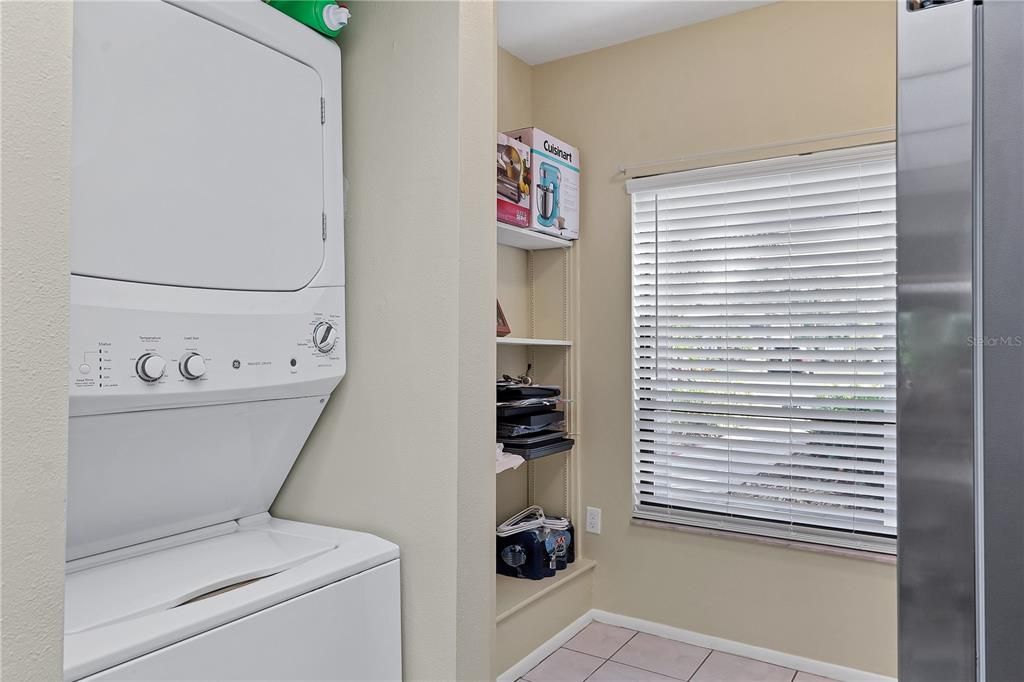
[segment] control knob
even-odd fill
[[[325,354],[333,350],[337,341],[337,330],[330,322],[320,322],[314,327],[313,334],[313,341],[317,350]]]
[[[206,368],[204,357],[196,352],[188,352],[182,356],[179,362],[179,370],[183,377],[188,380],[194,380],[198,379],[205,374]]]
[[[146,353],[139,357],[136,363],[136,371],[139,378],[144,381],[150,383],[158,381],[164,374],[166,367],[166,362],[160,355],[153,353]]]

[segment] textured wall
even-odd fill
[[[494,375],[492,302],[495,296],[495,243],[493,233],[494,28],[491,6],[440,2],[354,2],[352,23],[342,34],[344,97],[345,170],[348,181],[346,232],[348,373],[329,403],[272,510],[277,516],[368,531],[399,543],[402,555],[404,666],[407,679],[475,678],[489,673],[494,616],[488,605],[493,586],[491,510],[494,504],[492,380]]]
[[[65,482],[67,442],[67,352],[69,245],[72,8],[71,2],[2,2],[2,225],[0,229],[0,437],[1,533],[0,544],[0,648],[0,677],[11,680],[58,680],[62,674]]]
[[[895,120],[895,2],[793,2],[779,3],[535,67],[533,83],[534,124],[580,147],[583,161],[580,253],[581,291],[581,448],[584,461],[583,504],[603,508],[603,534],[587,537],[587,553],[597,561],[594,607],[825,661],[886,674],[896,674],[896,566],[754,543],[631,525],[630,227],[629,200],[618,168],[623,165],[892,125]],[[751,159],[734,155],[722,162]]]
[[[494,553],[495,537],[490,512],[495,506],[494,465],[492,455],[495,422],[493,380],[495,375],[494,322],[490,305],[495,298],[496,244],[492,224],[495,208],[493,193],[495,109],[496,48],[494,6],[490,2],[459,3],[459,194],[459,313],[457,366],[458,372],[458,433],[456,649],[456,680],[485,680],[491,673],[495,636],[494,589]]]

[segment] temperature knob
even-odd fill
[[[330,352],[334,348],[337,341],[337,330],[333,325],[327,322],[320,322],[315,327],[313,331],[313,342],[318,351],[325,354]]]
[[[139,378],[144,381],[150,383],[158,381],[164,374],[166,367],[166,362],[160,355],[153,353],[146,353],[139,357],[136,364],[136,371]]]
[[[205,360],[199,353],[193,352],[189,352],[182,356],[179,362],[179,370],[183,377],[188,380],[194,380],[198,379],[205,374],[206,369]]]

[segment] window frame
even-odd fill
[[[651,505],[642,505],[638,485],[641,475],[641,451],[635,434],[640,426],[640,411],[635,404],[638,387],[638,330],[636,326],[637,236],[635,207],[637,194],[692,185],[788,172],[801,172],[841,165],[895,159],[895,143],[889,142],[796,155],[682,171],[628,180],[626,187],[630,197],[630,398],[631,468],[629,482],[633,500],[631,516],[639,520],[750,536],[776,541],[806,543],[844,550],[855,550],[895,556],[899,527],[892,536],[818,527],[808,527],[756,517],[740,517],[707,511],[687,510],[666,506],[664,512]]]

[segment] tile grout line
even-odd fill
[[[580,634],[596,621],[592,621],[589,623],[575,635],[569,639],[566,643],[561,645],[557,648],[550,654],[547,655],[525,674],[520,679],[526,682],[531,682],[527,676],[539,667],[547,660],[560,650],[565,650],[595,658],[601,659],[601,657],[586,653],[587,652],[578,651],[567,646],[570,641]],[[594,672],[596,672],[605,663],[611,659],[605,658],[602,662]],[[633,638],[639,631],[633,631],[633,635],[627,640],[627,642]],[[592,675],[595,673],[592,673],[585,678],[584,677],[584,682]],[[615,651],[616,654],[621,647]]]
[[[573,649],[570,645],[575,636],[558,648],[567,649],[579,653],[592,656],[596,658],[601,658],[606,662],[611,660],[611,656],[615,655],[639,633],[638,631],[630,630],[633,634],[629,636],[625,642],[621,645],[609,656],[600,656],[589,652]],[[598,621],[593,621],[586,627],[588,627]],[[581,634],[585,629],[577,634]],[[622,629],[629,630],[626,628],[620,628]],[[616,626],[608,626],[611,627],[618,627]]]
[[[672,677],[655,671],[651,671],[637,666],[623,663],[619,661],[615,661],[611,659],[607,659],[603,662],[606,663],[613,662],[620,666],[627,668],[657,675],[680,682],[687,682],[678,678]],[[590,679],[604,664],[585,678],[584,682]]]
[[[688,682],[692,675],[685,680],[674,676],[645,668],[639,665],[617,661],[610,658],[605,662],[615,662],[615,663],[647,672],[676,680],[680,682]],[[709,649],[708,652],[702,660],[700,665],[695,670],[693,674],[695,674],[714,650]],[[671,642],[675,641],[660,637],[656,635],[648,635],[656,638]],[[637,635],[642,633],[636,631],[629,641],[631,641]],[[621,649],[625,647],[625,644],[617,650],[613,656],[618,653]],[[687,644],[683,642],[678,642],[682,644]],[[697,646],[695,645],[687,645],[690,646]],[[695,647],[698,648],[705,648],[703,647]]]
[[[714,649],[708,649],[708,652],[697,667],[691,674],[687,679],[688,682],[694,678],[702,667],[716,650]]]
[[[685,679],[679,678],[656,671],[647,669],[635,664],[616,661],[609,657],[605,662],[615,662],[622,665],[676,680],[680,682],[688,682],[697,671],[714,651],[713,649],[708,649],[708,652],[694,671],[689,677]],[[641,632],[639,631],[634,631],[634,634],[620,647],[611,655],[614,656],[617,654],[631,641]],[[675,641],[654,635],[648,635],[667,641]],[[695,647],[699,649],[704,647]],[[697,646],[695,645],[687,645],[690,646]],[[679,642],[683,644],[687,643]]]
[[[597,672],[607,663],[612,661],[612,657],[620,651],[634,638],[638,635],[640,631],[632,630],[632,635],[629,636],[623,644],[616,649],[610,656],[604,658],[604,660],[600,666],[593,672],[585,678],[583,682],[585,682],[591,678]],[[592,621],[591,624],[592,624],[598,621]],[[616,626],[608,626],[611,627],[618,627]],[[590,625],[586,626],[590,628]],[[646,672],[652,672],[651,670]],[[621,629],[626,629],[625,627]],[[624,665],[626,664],[621,664]]]
[[[584,678],[583,682],[586,682],[607,663],[609,659],[605,659],[593,672],[589,674]]]
[[[587,682],[591,677],[604,667],[605,664],[611,661],[611,657],[605,657],[601,665],[590,674],[585,677],[583,682]],[[618,648],[610,655],[614,656],[620,650],[630,641],[637,635],[637,631],[633,631],[633,635],[632,635]]]
[[[676,680],[679,682],[688,682],[686,680],[668,675],[633,664],[628,664],[621,661],[615,661],[609,658],[607,662],[614,662],[620,665],[637,669],[646,672]]]
[[[694,672],[687,681],[692,680],[694,676],[696,676],[700,669],[707,661],[713,653],[719,653],[730,656],[741,658],[786,670],[791,670],[792,672],[789,682],[795,682],[796,676],[801,672],[805,672],[798,669],[791,668],[744,656],[739,656],[735,654],[731,654],[715,649],[711,649]]]
[[[592,620],[584,626],[581,630],[571,637],[565,643],[561,645],[545,657],[540,661],[519,679],[525,682],[531,682],[526,675],[528,675],[539,667],[547,660],[559,651],[563,649],[577,653],[591,656],[595,658],[602,658],[598,656],[594,656],[585,652],[578,651],[567,646],[569,642],[588,628],[597,621]],[[591,676],[588,675],[583,682]],[[637,631],[634,631],[634,637],[636,633],[637,635]],[[608,658],[603,661],[607,663]],[[629,638],[632,639],[632,637]]]
[[[639,634],[639,631],[633,631],[633,634],[619,647],[605,660],[611,661],[613,657],[617,654],[630,642]]]
[[[561,646],[557,648],[552,652],[546,656],[540,661],[532,668],[523,675],[520,679],[526,682],[531,682],[527,676],[538,668],[547,660],[565,646]],[[583,653],[581,652],[575,652],[578,653]]]
[[[610,662],[612,657],[616,654],[630,642],[639,632],[635,630],[631,630],[632,633],[623,644],[618,647],[610,656],[606,657],[594,656],[596,658],[604,658],[600,666],[584,678],[583,682],[585,682],[603,667],[605,663]],[[593,654],[589,654],[569,648],[568,645],[575,637],[575,636],[559,648],[561,649],[567,649],[574,652],[593,656]],[[581,633],[592,625],[598,621],[591,621],[581,632]],[[645,671],[649,673],[654,671]],[[616,626],[608,626],[611,627],[618,627]]]

